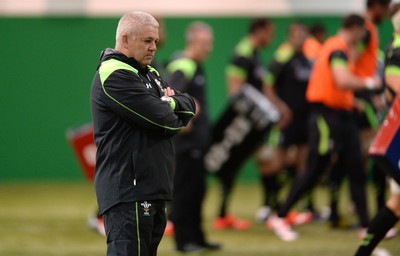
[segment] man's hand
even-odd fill
[[[277,124],[280,129],[282,129],[288,126],[292,120],[292,112],[285,102],[279,98],[275,92],[273,87],[272,86],[264,85],[263,92],[266,98],[268,98],[271,102],[277,109],[279,112],[281,117]]]
[[[292,120],[292,112],[288,106],[282,101],[278,102],[275,103],[277,103],[276,106],[281,115],[281,117],[277,124],[280,129],[283,129],[289,125]]]
[[[173,100],[170,96],[176,95],[175,94],[174,90],[169,87],[165,88],[164,89],[164,96],[161,97],[161,100],[164,101],[165,101],[171,104],[171,103]]]
[[[167,88],[164,88],[164,96],[168,97],[171,96],[175,95],[175,94],[174,90],[169,87],[165,87]]]
[[[378,75],[374,75],[376,76],[365,78],[364,81],[366,89],[371,90],[376,90],[381,88],[382,87],[382,83],[381,79]]]

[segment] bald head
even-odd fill
[[[150,26],[154,27],[158,29],[159,25],[159,24],[155,18],[151,15],[147,13],[139,11],[132,11],[134,12],[125,13],[127,14],[123,15],[119,21],[116,33],[116,39],[117,45],[122,39],[123,35],[128,35],[134,37],[135,37],[142,27],[146,26]]]

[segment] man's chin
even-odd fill
[[[145,65],[150,65],[152,62],[154,58],[152,57],[147,57],[142,61],[145,63],[147,64]]]

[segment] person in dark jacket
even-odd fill
[[[107,49],[102,52],[100,62],[92,83],[91,96],[91,107],[94,130],[94,139],[97,147],[96,164],[94,184],[100,212],[104,217],[105,228],[107,237],[107,255],[142,255],[150,256],[157,255],[157,248],[162,237],[166,223],[165,201],[172,200],[172,188],[175,159],[173,136],[179,132],[182,127],[186,126],[195,113],[195,101],[187,94],[176,92],[166,84],[150,64],[157,49],[156,45],[159,38],[158,23],[153,16],[143,12],[131,12],[123,15],[118,24],[115,49]]]
[[[195,98],[198,105],[198,112],[188,128],[180,132],[177,136],[175,141],[176,149],[176,167],[174,181],[174,191],[171,210],[171,218],[174,225],[176,249],[182,252],[195,252],[207,249],[215,250],[219,249],[220,245],[207,242],[202,227],[202,205],[205,193],[206,185],[206,171],[203,161],[204,155],[208,145],[210,137],[210,126],[206,96],[206,78],[202,64],[211,52],[213,44],[213,37],[212,28],[203,22],[192,22],[186,31],[186,46],[183,52],[180,53],[167,65],[166,70],[169,75],[169,82],[180,91],[188,93]]]

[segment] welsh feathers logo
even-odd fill
[[[141,206],[143,206],[144,212],[143,216],[150,216],[149,209],[150,211],[151,203],[150,205],[147,201],[143,201],[145,202],[141,203]]]

